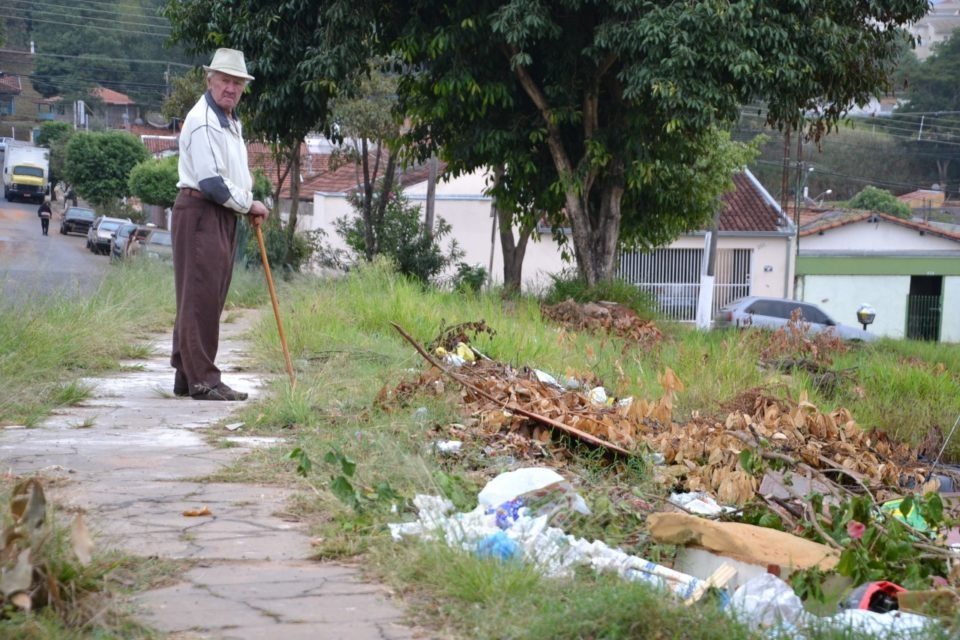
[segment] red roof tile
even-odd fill
[[[332,171],[327,171],[305,181],[301,186],[301,198],[312,197],[315,192],[338,194],[345,194],[357,189],[363,173],[358,170],[359,164],[350,162],[343,165]],[[427,165],[419,165],[412,167],[398,169],[397,181],[402,189],[427,180],[429,172]],[[438,168],[438,173],[442,174],[447,164],[440,161]],[[381,158],[381,167],[385,166],[386,158]]]
[[[733,176],[735,189],[723,196],[724,207],[720,217],[719,230],[729,232],[771,232],[782,231],[784,227],[784,222],[778,208],[765,197],[758,184],[746,173],[738,173]]]
[[[20,79],[18,75],[5,74],[0,77],[0,93],[20,95],[22,89]]]
[[[802,237],[809,236],[832,229],[841,227],[872,218],[885,221],[900,226],[943,238],[960,242],[960,234],[944,230],[925,223],[899,218],[885,213],[853,210],[843,210],[841,211],[829,212],[801,228],[800,233]]]
[[[261,142],[247,142],[248,163],[251,173],[258,168],[263,171],[274,187],[278,183],[278,167],[269,145]],[[312,153],[306,144],[301,144],[300,151],[300,171],[302,179],[300,199],[312,199],[312,191],[308,196],[304,194],[303,187],[312,178],[329,170],[329,155]],[[281,193],[281,197],[289,198],[289,193],[291,176],[289,172],[284,177]],[[281,166],[279,171],[283,171],[287,167]]]
[[[102,100],[105,104],[112,105],[134,105],[137,103],[128,96],[122,93],[103,87],[96,87],[90,90],[91,95]]]
[[[179,145],[179,136],[147,135],[145,134],[140,136],[142,142],[150,153],[154,155],[169,151],[178,151]]]

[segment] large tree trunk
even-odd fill
[[[566,215],[572,230],[574,254],[581,276],[590,287],[613,277],[621,222],[621,205],[625,187],[623,168],[615,157],[602,170],[597,166],[585,166],[580,173],[565,148],[556,116],[545,94],[523,65],[516,65],[514,69],[520,84],[541,113],[547,131],[546,142],[560,180],[565,187]],[[583,110],[584,140],[590,141],[598,127],[599,120],[598,85],[613,63],[615,56],[611,56],[598,67],[594,88],[585,95]],[[517,52],[509,46],[504,50],[511,58]]]
[[[503,277],[505,293],[510,294],[520,293],[522,282],[522,265],[527,245],[535,224],[531,223],[521,224],[519,231],[519,238],[515,239],[513,232],[513,212],[500,208],[495,198],[491,205],[491,212],[496,217],[499,228],[500,241],[503,257]],[[494,169],[494,185],[498,186],[506,168],[502,165]]]
[[[621,205],[625,187],[616,180],[608,180],[594,186],[599,195],[599,203],[594,205],[591,211],[589,195],[580,200],[573,188],[568,188],[566,195],[567,208],[566,213],[571,225],[574,253],[580,275],[590,287],[600,282],[612,279],[616,263],[621,221]]]
[[[522,283],[522,266],[528,241],[532,232],[532,226],[520,226],[518,239],[514,240],[512,225],[512,216],[509,212],[497,211],[503,257],[503,272],[505,293],[515,294],[520,292]]]
[[[374,183],[379,161],[379,149],[372,177],[369,162],[369,157],[366,139],[362,139],[360,157],[363,174],[362,179],[362,198],[361,213],[363,220],[365,259],[370,262],[377,253],[377,238],[373,203]]]

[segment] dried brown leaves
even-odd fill
[[[795,405],[788,404],[753,389],[738,400],[723,422],[700,418],[682,425],[673,422],[673,400],[684,387],[673,371],[668,369],[658,377],[665,394],[655,402],[642,399],[608,405],[594,404],[585,392],[566,390],[540,382],[532,370],[520,370],[488,360],[457,368],[456,373],[497,402],[466,387],[459,393],[473,430],[487,437],[515,434],[530,437],[542,446],[548,446],[553,434],[547,426],[507,408],[513,406],[579,430],[626,449],[636,449],[642,444],[664,455],[665,465],[657,470],[662,481],[677,488],[708,491],[726,504],[742,504],[753,499],[761,478],[742,467],[740,458],[743,450],[828,474],[841,474],[861,485],[895,487],[908,478],[920,480],[924,471],[917,459],[917,452],[906,444],[893,442],[884,433],[863,431],[845,408],[824,414],[803,395]],[[446,390],[439,370],[431,367],[414,381],[403,381],[393,391],[383,390],[378,401],[387,405],[425,387],[439,394]]]
[[[652,321],[640,319],[635,311],[618,303],[606,302],[580,304],[569,299],[555,305],[541,305],[541,313],[544,317],[569,329],[611,333],[646,346],[650,346],[659,342],[664,336]]]

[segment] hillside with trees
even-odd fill
[[[29,78],[36,90],[45,97],[62,96],[66,99],[88,98],[89,89],[98,85],[126,94],[145,107],[157,110],[167,94],[170,77],[183,69],[192,59],[184,54],[182,48],[169,45],[170,24],[158,11],[163,0],[111,0],[69,3],[58,0],[7,0],[0,15],[7,38],[6,47],[28,52],[32,42],[36,52],[35,67]]]

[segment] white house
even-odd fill
[[[870,304],[878,312],[871,331],[883,336],[956,342],[960,339],[960,234],[920,222],[905,220],[884,214],[858,211],[833,211],[823,215],[801,227],[797,266],[799,299],[818,304],[840,322],[856,324],[856,309],[863,303]]]
[[[735,190],[725,196],[719,232],[715,307],[743,295],[791,296],[793,283],[793,241],[795,229],[776,203],[748,170],[734,176]],[[693,321],[704,251],[705,231],[683,235],[669,246],[650,253],[625,252],[620,257],[619,276],[654,294],[660,299],[666,313],[679,320]],[[486,266],[495,281],[502,281],[503,264],[498,231],[491,213],[491,197],[484,195],[489,177],[484,171],[438,182],[436,189],[435,214],[451,224],[453,236],[465,253],[464,262]],[[357,173],[353,167],[343,167],[304,182],[301,192],[313,194],[312,215],[301,217],[298,227],[303,230],[323,229],[334,247],[345,247],[333,229],[336,218],[353,214],[345,196],[357,185]],[[540,238],[531,238],[526,251],[523,267],[524,289],[537,291],[549,283],[549,277],[572,265],[563,262],[559,247],[546,229]],[[400,179],[407,197],[413,202],[425,205],[427,188],[425,166],[404,172]]]

